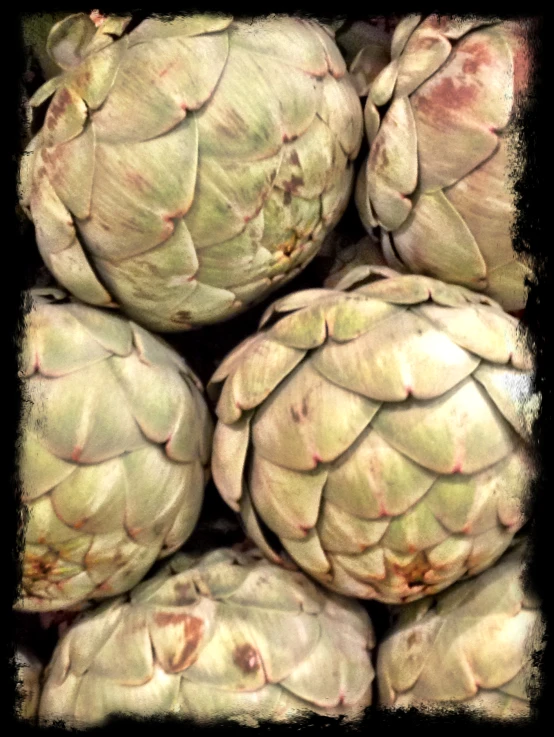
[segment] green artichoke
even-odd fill
[[[67,301],[59,290],[37,290],[31,293],[33,307],[27,315],[20,363],[25,402],[19,463],[24,502],[29,511],[24,550],[22,593],[17,608],[29,611],[44,611],[81,606],[89,600],[119,594],[138,583],[157,558],[174,552],[188,538],[199,516],[208,470],[212,425],[199,382],[181,358],[163,342],[135,324],[108,311]]]
[[[408,602],[439,591],[465,575],[474,575],[491,565],[505,550],[524,520],[522,504],[533,471],[529,450],[530,428],[537,397],[531,393],[532,357],[518,334],[518,322],[486,296],[423,276],[399,275],[386,267],[361,266],[351,271],[335,289],[314,289],[294,293],[276,302],[266,313],[261,324],[272,323],[232,351],[212,377],[210,391],[223,381],[212,453],[212,473],[218,489],[229,505],[241,514],[247,533],[273,562],[288,563],[278,549],[281,544],[296,564],[327,586],[343,594],[390,603]],[[279,538],[273,548],[262,524]]]
[[[531,276],[531,270],[513,250],[511,230],[516,212],[510,165],[511,124],[518,96],[526,82],[526,53],[522,24],[432,15],[424,19],[411,15],[396,27],[391,46],[391,61],[371,83],[364,114],[370,152],[357,181],[356,200],[361,219],[368,230],[381,225],[382,247],[387,263],[395,269],[424,274],[485,292],[509,311],[518,311],[526,305],[525,277]]]
[[[18,705],[17,711],[19,717],[25,720],[29,720],[33,721],[37,718],[43,668],[42,663],[32,654],[26,648],[18,647],[16,653],[17,678],[20,683],[20,691],[21,701]]]
[[[97,28],[89,17],[78,13],[53,26],[47,48],[65,73],[48,81],[30,100],[37,107],[53,94],[42,128],[22,160],[22,201],[34,221],[39,250],[56,279],[82,301],[98,305],[119,304],[133,320],[159,331],[177,331],[229,318],[298,273],[315,255],[323,239],[345,209],[352,187],[353,165],[363,134],[362,108],[330,31],[315,21],[293,17],[271,17],[248,22],[215,15],[184,16],[168,21],[148,19],[126,34],[127,18],[109,17]]]
[[[364,608],[356,602],[322,591],[301,573],[286,571],[266,561],[258,551],[240,552],[225,547],[202,556],[178,554],[153,578],[142,583],[128,595],[106,603],[74,624],[60,641],[47,670],[39,716],[42,723],[62,718],[69,727],[101,724],[110,714],[123,713],[137,716],[172,715],[203,722],[230,718],[257,724],[258,720],[286,720],[310,712],[357,717],[370,702],[374,673],[369,650],[374,646],[372,625]]]
[[[539,649],[544,628],[537,601],[523,589],[521,578],[523,563],[523,549],[519,546],[499,561],[495,566],[474,579],[457,584],[444,593],[403,607],[396,625],[381,644],[378,652],[377,671],[380,701],[383,706],[394,707],[424,706],[442,710],[463,705],[495,718],[529,717],[530,708],[528,692],[532,677],[532,651]]]

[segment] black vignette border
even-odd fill
[[[430,717],[414,710],[396,713],[374,710],[359,725],[352,727],[332,719],[319,717],[288,725],[263,724],[254,734],[314,734],[321,729],[325,735],[364,734],[383,734],[392,729],[423,729],[427,732],[468,729],[490,733],[530,732],[546,722],[552,648],[549,638],[551,618],[550,581],[546,567],[553,553],[547,546],[551,537],[548,498],[554,479],[551,448],[554,411],[553,401],[551,319],[554,309],[551,248],[546,246],[545,221],[546,114],[544,87],[547,25],[540,6],[521,2],[507,14],[506,4],[497,3],[450,3],[427,7],[398,3],[366,6],[351,2],[333,6],[329,3],[229,3],[216,0],[209,4],[159,4],[146,8],[117,3],[99,7],[100,12],[132,13],[144,17],[151,12],[174,14],[192,10],[232,12],[237,15],[263,15],[273,12],[297,13],[321,18],[328,21],[336,17],[360,19],[367,15],[402,15],[408,12],[436,12],[461,15],[490,14],[500,17],[532,17],[534,56],[532,86],[525,109],[521,112],[521,173],[515,187],[519,199],[515,238],[516,246],[529,252],[535,263],[536,279],[531,286],[525,316],[536,361],[536,388],[541,394],[541,408],[533,431],[539,471],[530,500],[532,551],[529,567],[530,582],[540,597],[547,628],[546,646],[538,660],[537,693],[532,721],[521,724],[503,724],[479,720],[462,713]],[[4,414],[10,440],[2,444],[5,485],[9,490],[4,499],[6,512],[1,516],[9,529],[2,536],[7,583],[5,587],[8,629],[4,657],[7,691],[10,696],[8,719],[17,734],[68,734],[61,725],[47,728],[32,727],[15,720],[16,680],[13,659],[15,648],[15,618],[12,608],[20,575],[21,537],[18,530],[21,513],[16,462],[16,449],[21,402],[20,384],[17,378],[18,358],[17,343],[24,313],[22,292],[32,284],[40,263],[32,247],[32,228],[22,224],[17,212],[17,177],[22,119],[20,100],[20,79],[25,67],[25,54],[21,38],[20,24],[22,13],[64,10],[68,12],[91,11],[93,7],[62,7],[54,2],[46,9],[19,2],[3,11],[8,18],[5,46],[9,47],[10,60],[4,65],[10,96],[11,141],[7,147],[8,191],[13,193],[7,204],[9,221],[12,225],[5,241],[2,327],[3,325],[7,382],[4,389]],[[161,729],[164,735],[242,733],[250,729],[225,723],[207,727],[185,722],[151,720],[145,721],[118,719],[101,728],[86,731],[95,734],[119,734],[127,729],[136,734],[150,735]]]

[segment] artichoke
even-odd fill
[[[531,276],[531,270],[513,249],[511,231],[516,211],[510,165],[511,122],[527,75],[523,25],[513,22],[431,16],[424,19],[411,15],[396,27],[391,46],[391,61],[371,83],[364,114],[370,152],[357,181],[356,200],[361,219],[368,230],[381,225],[382,247],[387,263],[395,269],[424,274],[485,292],[509,311],[519,311],[526,305],[526,277]]]
[[[352,188],[353,162],[361,144],[363,129],[362,108],[330,31],[315,21],[293,17],[271,17],[248,22],[217,15],[190,15],[167,21],[149,18],[125,34],[129,18],[109,17],[97,26],[84,14],[76,14],[53,26],[48,42],[49,53],[65,72],[47,82],[30,100],[35,107],[53,95],[43,125],[22,160],[22,202],[34,221],[39,250],[56,279],[79,299],[98,306],[119,304],[133,320],[157,331],[179,331],[229,318],[298,273],[315,255],[323,239],[344,211]]]
[[[393,604],[414,600],[445,588],[463,576],[476,574],[491,565],[507,547],[524,520],[523,500],[533,473],[529,444],[537,396],[531,393],[532,357],[518,334],[518,321],[486,296],[419,275],[399,275],[386,267],[362,266],[351,271],[335,289],[311,289],[288,295],[271,306],[261,321],[270,324],[235,348],[214,373],[209,392],[222,382],[212,454],[212,474],[219,491],[230,506],[240,512],[249,537],[276,563],[292,565],[279,551],[281,545],[296,564],[330,588],[344,594]]]
[[[37,715],[39,702],[43,669],[42,663],[32,654],[26,648],[18,647],[16,651],[16,655],[15,659],[18,672],[17,675],[21,686],[20,691],[21,701],[17,708],[18,715],[23,719],[34,721]]]
[[[159,339],[128,320],[104,310],[64,300],[61,290],[36,290],[31,293],[32,309],[27,315],[21,355],[21,371],[26,408],[22,420],[19,465],[24,503],[29,511],[24,554],[22,592],[17,608],[29,611],[45,611],[80,606],[88,601],[121,593],[138,583],[157,558],[176,551],[191,533],[199,515],[208,472],[212,425],[199,383],[183,360]]]
[[[446,592],[403,607],[396,625],[381,644],[378,652],[377,675],[381,705],[389,707],[405,707],[416,705],[440,710],[463,705],[495,718],[524,717],[530,715],[529,692],[532,676],[532,651],[539,649],[544,628],[537,601],[522,587],[523,549],[519,546],[499,560],[495,566],[474,579],[457,584]]]
[[[89,726],[103,723],[109,716],[117,713],[138,716],[170,715],[202,722],[231,718],[256,724],[259,720],[287,720],[310,711],[330,715],[346,714],[356,718],[370,702],[374,674],[369,650],[374,646],[372,625],[366,612],[359,603],[322,591],[301,573],[286,571],[268,562],[255,550],[240,552],[225,547],[202,556],[177,554],[160,572],[127,595],[101,605],[96,611],[84,614],[59,642],[46,674],[39,715],[42,723],[62,718],[70,726]]]

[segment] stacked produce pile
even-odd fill
[[[329,25],[296,16],[244,19],[208,14],[173,18],[104,16],[94,13],[31,20],[24,28],[34,75],[45,83],[27,91],[29,128],[21,161],[20,200],[43,263],[29,286],[19,360],[24,401],[18,462],[27,522],[24,532],[23,574],[17,602],[21,717],[45,725],[58,719],[77,727],[106,724],[114,715],[185,718],[201,724],[231,719],[245,725],[317,715],[368,719],[378,706],[435,709],[465,707],[496,719],[529,717],[533,651],[540,647],[543,623],[535,595],[523,584],[528,518],[527,496],[537,472],[532,431],[540,400],[533,388],[534,364],[522,322],[532,264],[513,248],[510,227],[515,215],[508,154],[513,125],[529,82],[525,22],[411,16]]]

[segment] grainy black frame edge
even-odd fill
[[[534,88],[521,120],[525,145],[525,164],[517,188],[521,196],[516,239],[523,249],[530,251],[535,261],[537,280],[531,287],[526,318],[536,358],[536,388],[542,392],[541,410],[534,428],[534,438],[541,470],[532,491],[530,535],[532,539],[532,554],[529,565],[530,581],[540,598],[548,632],[550,623],[550,582],[544,563],[552,553],[547,547],[549,517],[548,488],[553,478],[550,448],[553,410],[552,384],[548,371],[552,364],[548,330],[549,316],[554,312],[551,255],[546,246],[542,189],[546,180],[543,171],[546,159],[544,84],[546,28],[541,8],[524,3],[509,16],[536,16]],[[7,11],[15,22],[8,25],[7,39],[13,50],[8,75],[14,128],[9,161],[9,187],[14,193],[10,213],[14,231],[4,250],[6,274],[2,291],[6,296],[3,318],[7,333],[5,340],[8,382],[5,388],[5,422],[12,431],[11,441],[1,446],[6,457],[3,466],[10,491],[4,519],[9,520],[9,534],[2,537],[8,549],[3,556],[12,563],[8,573],[8,633],[6,653],[8,692],[15,704],[16,682],[13,656],[15,649],[15,619],[12,609],[19,577],[21,540],[16,539],[21,511],[18,496],[16,448],[22,394],[17,376],[18,362],[17,342],[23,318],[23,290],[31,285],[36,264],[23,247],[30,235],[14,213],[17,201],[16,191],[21,115],[19,104],[19,81],[25,62],[19,29],[21,12],[59,10],[60,5],[55,3],[47,10],[19,5]],[[355,732],[375,734],[390,729],[458,730],[463,729],[510,732],[535,730],[546,719],[551,647],[547,642],[540,664],[540,694],[535,704],[535,719],[521,724],[503,724],[476,719],[460,712],[439,717],[429,717],[420,712],[374,712],[355,728],[334,720],[318,716],[293,725],[263,725],[262,733],[279,734],[324,729],[326,734]],[[363,18],[363,7],[342,3],[338,6],[302,3],[301,7],[282,2],[255,6],[221,1],[208,6],[196,4],[197,9],[234,13],[238,15],[257,15],[273,12],[299,13],[327,19],[335,17]],[[189,732],[206,734],[248,729],[228,724],[201,727],[192,723],[125,720],[117,720],[105,727],[87,731],[95,734],[118,733],[127,728],[146,735],[161,727],[165,735]],[[442,7],[395,4],[367,7],[370,15],[396,15],[408,12],[435,12],[466,15],[476,12],[507,17],[505,4],[450,4]],[[18,734],[66,734],[61,727],[37,728],[15,721],[14,727]],[[173,14],[196,7],[184,4],[174,7],[156,5],[156,12]],[[135,7],[112,5],[99,8],[103,12],[145,12]]]

